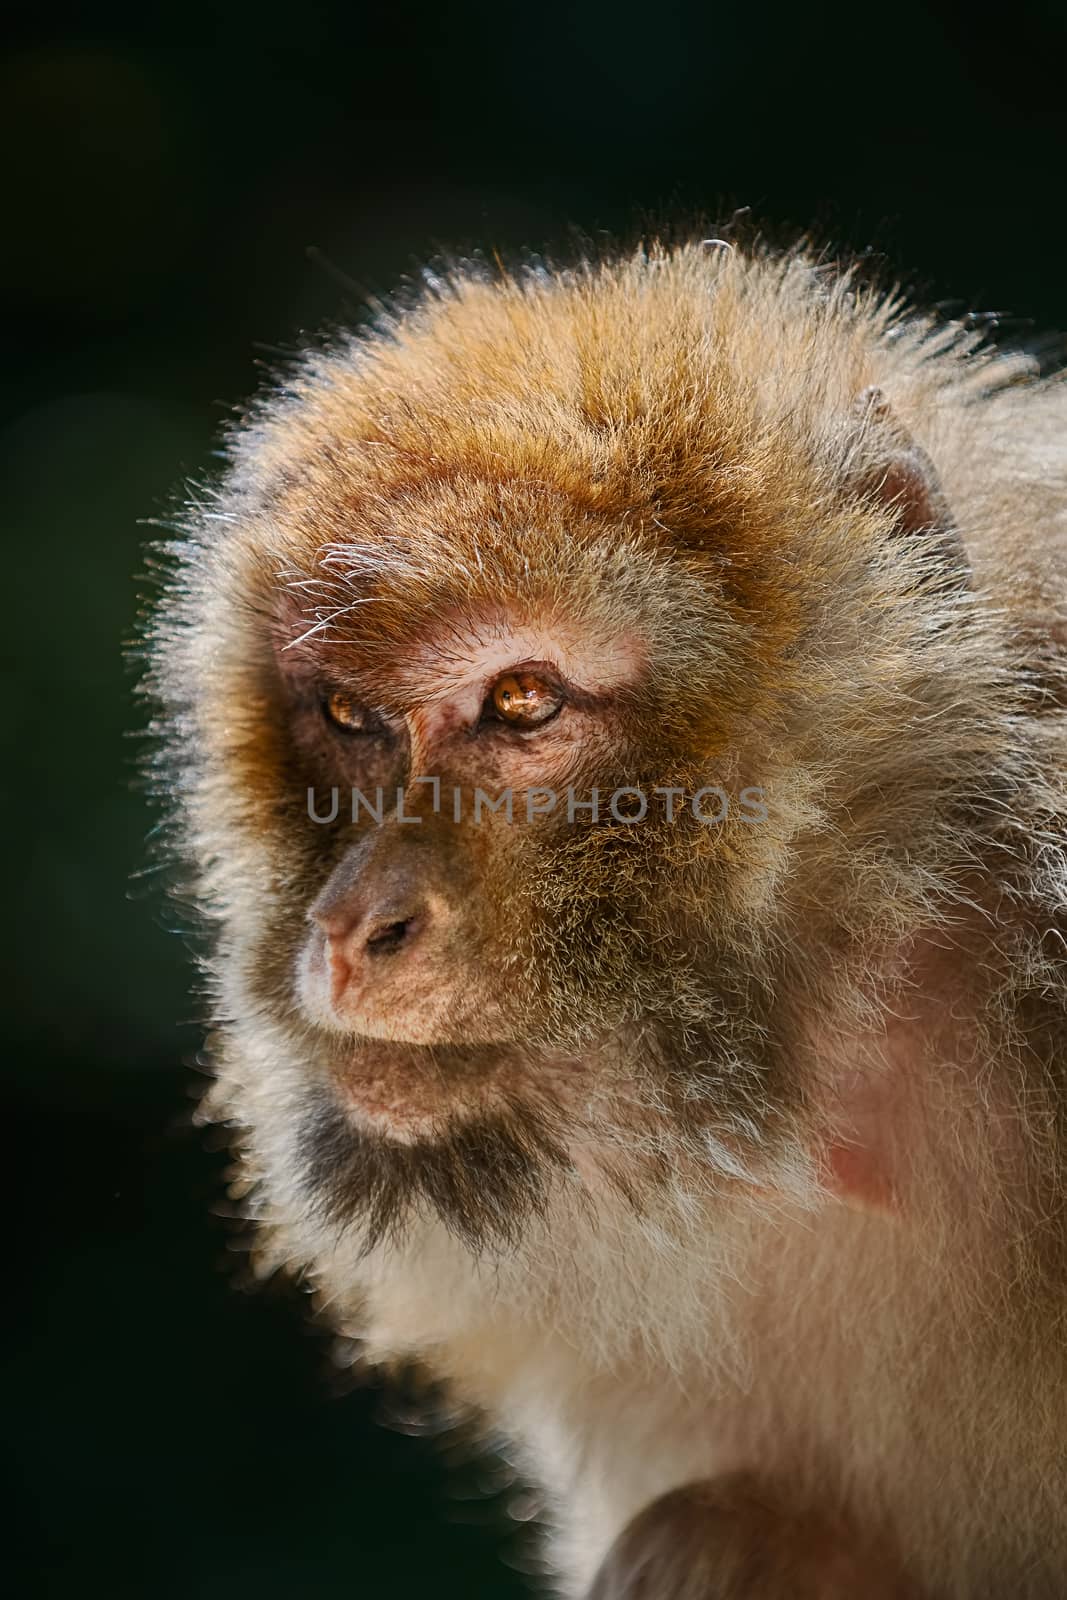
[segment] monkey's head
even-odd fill
[[[345,1218],[368,1212],[372,1234],[427,1204],[472,1240],[510,1229],[585,1146],[616,1176],[669,1163],[682,1141],[722,1174],[754,1171],[805,1102],[804,1087],[781,1072],[776,1039],[789,930],[829,900],[862,894],[860,866],[834,855],[834,806],[867,813],[876,840],[888,784],[899,814],[926,819],[929,802],[902,779],[893,708],[934,680],[947,553],[931,480],[915,467],[883,406],[860,397],[889,314],[797,261],[748,260],[699,247],[576,272],[496,280],[460,273],[369,336],[312,359],[233,431],[228,476],[193,516],[156,628],[154,684],[168,706],[168,768],[201,904],[211,919],[224,1100],[282,1208],[320,1203]]]

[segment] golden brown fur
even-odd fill
[[[547,1494],[560,1592],[581,1596],[630,1520],[669,1491],[745,1472],[890,1554],[904,1594],[1048,1597],[1067,1592],[1067,1025],[1065,812],[1067,388],[954,324],[940,324],[810,258],[695,244],[560,270],[428,277],[422,296],[363,336],[311,357],[232,432],[228,475],[192,512],[156,627],[152,686],[166,704],[164,769],[212,938],[218,1077],[206,1111],[233,1125],[263,1268],[307,1272],[329,1314],[379,1362],[415,1356],[502,1432]],[[421,994],[399,998],[350,1062],[294,984],[310,907],[348,848],[348,836],[307,825],[304,790],[340,772],[303,687],[338,673],[409,738],[408,777],[443,750],[463,783],[538,779],[534,748],[552,748],[557,778],[764,789],[767,822],[668,825],[450,829],[424,811],[427,881],[438,885],[459,967],[427,966]],[[603,680],[566,733],[477,767],[439,709],[476,651],[531,637]],[[624,1543],[604,1594],[726,1595],[728,1587],[626,1589]],[[930,462],[936,481],[937,529],[905,507]],[[341,1114],[330,1085],[357,1075],[363,1113]],[[792,1594],[785,1557],[765,1596]],[[310,1165],[334,1198],[321,1203],[307,1185]]]

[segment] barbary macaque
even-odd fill
[[[1062,1598],[1067,1575],[1067,385],[963,323],[941,320],[804,251],[700,239],[556,267],[451,268],[365,331],[308,356],[232,428],[226,474],[189,509],[152,628],[149,687],[162,703],[160,767],[208,931],[215,1077],[203,1114],[232,1129],[260,1270],[303,1274],[330,1320],[382,1369],[414,1363],[509,1447],[525,1478],[542,1488],[553,1593],[596,1600]]]

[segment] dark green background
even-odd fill
[[[278,1596],[509,1596],[523,1591],[495,1555],[513,1536],[471,1467],[445,1472],[439,1446],[381,1426],[384,1398],[372,1390],[338,1395],[326,1338],[310,1330],[297,1293],[242,1294],[232,1286],[233,1240],[219,1215],[222,1159],[188,1123],[198,1036],[184,952],[151,881],[135,880],[150,820],[132,781],[134,710],[120,651],[134,624],[141,519],[161,514],[181,477],[204,471],[225,412],[260,380],[257,362],[355,307],[341,274],[381,292],[439,244],[513,247],[565,240],[568,227],[628,232],[646,216],[747,204],[771,223],[815,224],[828,239],[881,250],[927,297],[1064,325],[1067,227],[1063,202],[1065,19],[1059,0],[1021,0],[987,23],[949,6],[593,4],[551,11],[528,5],[373,9],[243,0],[212,6],[162,3],[150,8],[27,7],[0,69],[4,235],[3,615],[8,1017],[4,1088],[9,1357],[6,1364],[13,1532],[3,1546],[17,1595],[135,1595],[255,1600]]]

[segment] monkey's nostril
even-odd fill
[[[413,916],[380,923],[375,926],[367,937],[366,946],[369,953],[376,955],[383,955],[391,953],[410,940],[417,926],[417,918]]]

